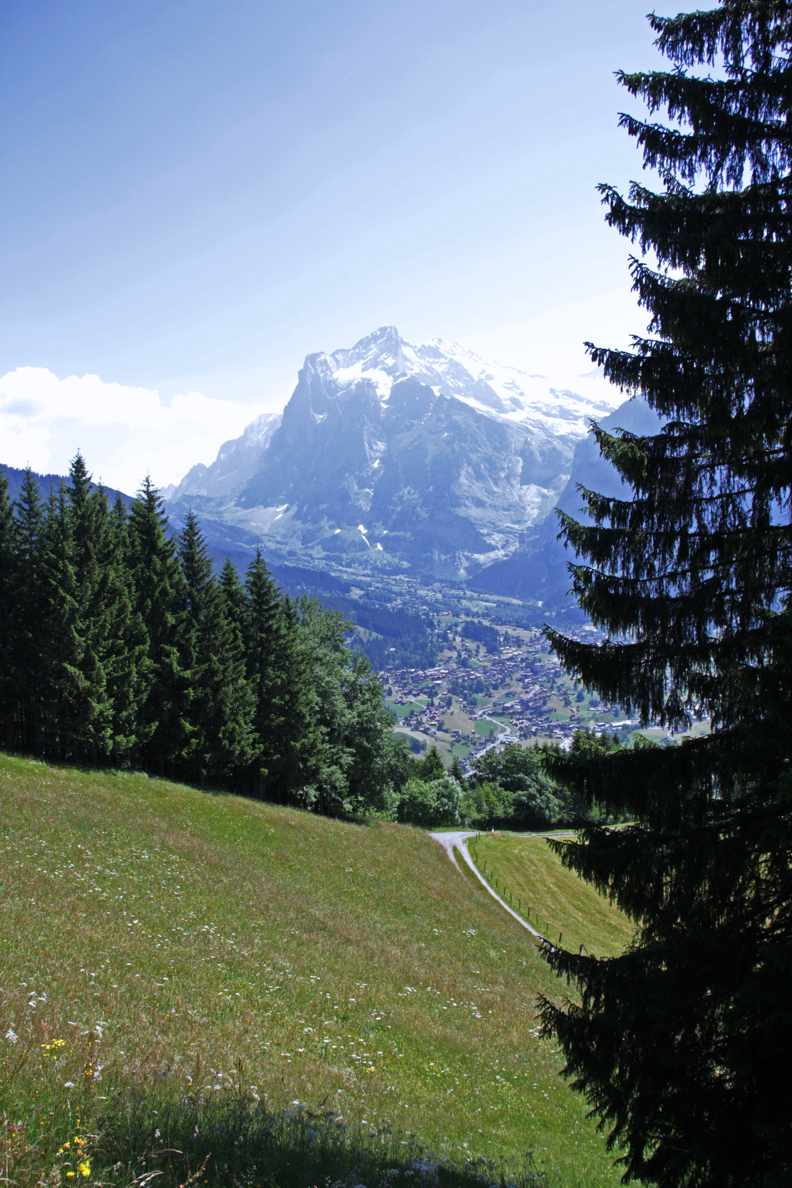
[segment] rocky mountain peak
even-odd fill
[[[461,401],[484,415],[515,423],[530,425],[540,431],[580,438],[586,434],[589,419],[607,415],[618,401],[618,394],[601,391],[581,393],[553,387],[545,376],[485,359],[463,345],[443,338],[435,338],[423,343],[413,343],[402,337],[396,326],[383,326],[366,335],[351,347],[307,355],[302,372],[314,397],[320,389],[322,400],[340,396],[362,383],[371,384],[381,403],[387,405],[394,383],[404,379],[414,379],[428,387],[437,395]]]
[[[394,381],[411,373],[404,354],[405,344],[395,326],[383,326],[362,338],[350,348],[343,348],[330,352],[318,352],[307,355],[302,371],[312,378],[316,377],[328,383],[334,392],[343,392],[363,380],[372,383],[381,399],[387,399]]]
[[[180,487],[176,500],[201,496],[205,510],[257,534],[266,546],[306,560],[382,565],[445,576],[465,576],[514,552],[525,530],[539,521],[553,505],[568,478],[575,445],[586,435],[589,418],[605,416],[617,401],[553,388],[545,377],[485,360],[463,345],[439,339],[413,344],[393,326],[380,326],[350,347],[308,354],[281,419],[266,415],[252,424],[236,442],[226,443],[212,467],[196,467]]]

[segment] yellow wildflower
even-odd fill
[[[84,1158],[78,1165],[78,1171],[83,1178],[90,1178],[91,1170],[90,1160]]]
[[[65,1172],[67,1180],[68,1179],[72,1179],[76,1178],[76,1174],[73,1170],[69,1170]]]
[[[62,1039],[55,1039],[47,1043],[43,1043],[40,1045],[43,1051],[49,1054],[54,1053],[65,1046],[66,1041]]]

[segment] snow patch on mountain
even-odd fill
[[[306,357],[305,367],[319,375],[340,394],[365,381],[371,384],[382,406],[387,406],[394,383],[407,378],[414,378],[427,385],[438,395],[457,399],[489,418],[535,427],[552,433],[582,438],[587,431],[589,419],[607,415],[621,400],[619,393],[606,390],[587,395],[551,386],[546,377],[507,365],[486,360],[461,344],[438,337],[425,344],[413,344],[402,338],[394,326],[384,326],[363,338],[352,347],[329,352],[319,352]]]

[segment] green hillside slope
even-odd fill
[[[561,859],[541,836],[497,833],[489,835],[483,834],[472,840],[469,847],[471,855],[479,868],[495,885],[503,896],[552,941],[557,942],[560,936],[564,947],[575,951],[583,943],[587,951],[602,956],[613,955],[624,950],[633,936],[634,928],[630,920],[593,887],[563,865]]]
[[[495,1158],[515,1170],[530,1150],[552,1184],[596,1186],[619,1181],[580,1100],[560,1081],[558,1053],[536,1035],[535,994],[564,994],[522,932],[487,896],[475,894],[435,843],[417,830],[391,825],[353,826],[230,796],[215,796],[139,775],[89,773],[0,756],[0,1080],[1,1166],[11,1184],[130,1183],[183,1184],[203,1166],[200,1181],[218,1185],[348,1182],[319,1177],[280,1147],[331,1144],[328,1131],[345,1136],[347,1169],[376,1182],[373,1158],[409,1160],[411,1136],[461,1169],[474,1157]]]

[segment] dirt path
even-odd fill
[[[444,848],[452,862],[459,868],[457,853],[462,858],[478,880],[503,909],[511,915],[515,920],[539,942],[547,943],[546,938],[508,904],[493,888],[477,868],[470,855],[467,843],[469,838],[477,836],[477,831],[443,831],[433,832],[429,835]]]

